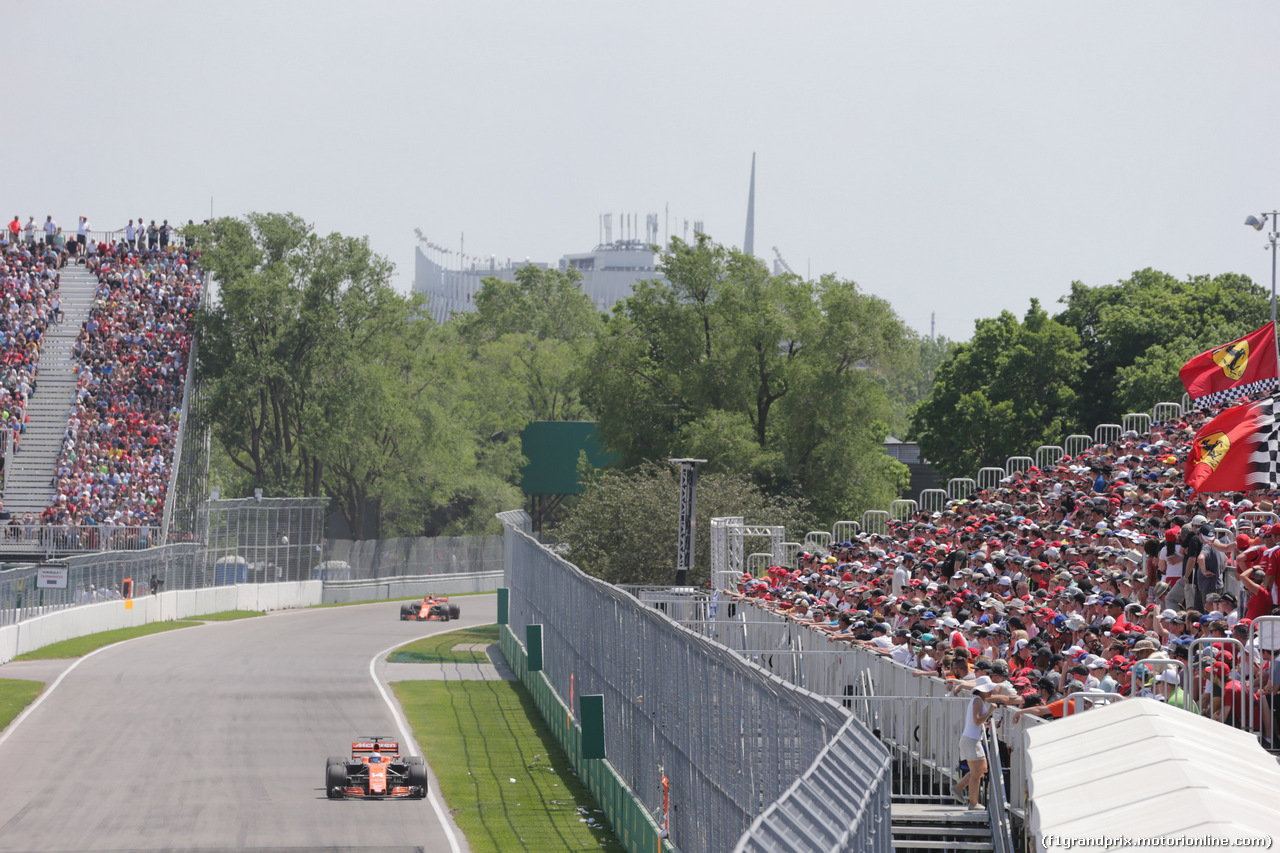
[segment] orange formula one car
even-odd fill
[[[330,799],[355,798],[406,798],[421,799],[427,797],[428,777],[425,759],[421,756],[400,756],[398,743],[391,741],[384,736],[372,736],[353,742],[351,758],[331,757],[327,759],[325,782],[326,793]]]
[[[428,594],[421,602],[409,602],[402,605],[400,615],[401,621],[414,620],[424,621],[431,620],[447,621],[460,618],[460,606],[449,602],[448,597],[437,597]]]

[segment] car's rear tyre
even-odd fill
[[[326,765],[325,784],[327,796],[332,799],[340,799],[343,795],[343,790],[346,786],[347,778],[346,764],[339,763]],[[340,762],[346,759],[339,759]]]
[[[427,795],[428,785],[428,775],[425,763],[409,764],[408,769],[407,779],[409,786],[414,793],[411,795],[415,798],[423,798]]]
[[[448,612],[451,619],[460,619],[460,605],[452,603],[448,605]]]
[[[413,605],[407,604],[402,606],[400,612],[400,620],[405,621],[411,618],[413,611]]]

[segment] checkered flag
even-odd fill
[[[1196,409],[1215,408],[1230,404],[1259,394],[1272,392],[1280,388],[1280,382],[1274,377],[1269,377],[1249,384],[1222,391],[1217,391],[1191,400],[1191,408]]]

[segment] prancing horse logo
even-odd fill
[[[1213,362],[1222,368],[1225,375],[1233,381],[1238,380],[1242,377],[1248,365],[1249,345],[1247,340],[1240,340],[1212,352]]]
[[[1207,464],[1215,471],[1231,447],[1230,438],[1223,432],[1216,432],[1204,437],[1198,443],[1201,452],[1199,462]]]

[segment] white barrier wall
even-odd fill
[[[471,592],[495,591],[502,583],[503,571],[474,573],[396,577],[369,580],[337,581],[326,581],[323,592],[323,603],[341,603],[425,596],[427,593],[443,595]]]
[[[85,635],[161,621],[170,621],[230,610],[263,611],[304,607],[321,603],[323,584],[320,580],[265,584],[245,584],[168,592],[132,599],[133,608],[127,610],[123,599],[65,609],[0,628],[0,663],[5,663],[17,656],[53,643]]]

